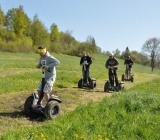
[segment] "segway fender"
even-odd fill
[[[122,90],[124,87],[124,83],[125,82],[121,81],[119,83],[119,90]]]
[[[49,100],[49,101],[54,100],[58,102],[58,103],[62,103],[62,100],[57,97],[59,96],[52,95]]]
[[[35,92],[32,93],[33,99],[32,108],[34,108],[37,104],[39,97],[37,93]]]

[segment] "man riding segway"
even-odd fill
[[[108,79],[104,86],[104,92],[109,91],[118,91],[122,89],[123,87],[123,83],[119,83],[118,80],[118,71],[117,73],[118,69],[119,63],[117,59],[114,57],[113,53],[109,54],[109,57],[106,62],[105,66],[108,70],[109,81]],[[115,82],[116,85],[114,85],[114,80]]]
[[[122,77],[122,81],[124,81],[124,80],[133,82],[132,68],[133,63],[134,63],[130,56],[127,56],[127,57],[124,62],[124,65],[126,65],[125,74],[125,76],[123,73]]]
[[[82,71],[84,80],[84,84],[87,84],[87,80],[90,84],[91,81],[90,74],[90,65],[92,64],[92,60],[91,57],[86,54],[87,53],[83,51],[82,54],[81,61],[80,59],[80,64],[82,67]]]
[[[78,87],[81,88],[84,86],[85,87],[90,87],[92,89],[96,87],[96,83],[95,79],[91,79],[90,76],[90,66],[92,63],[92,59],[89,55],[85,54],[87,53],[83,51],[82,54],[82,56],[80,60],[80,66],[82,66],[82,77],[79,81],[78,83]]]
[[[124,65],[126,65],[126,69],[125,73],[128,79],[131,75],[132,71],[132,69],[133,61],[130,56],[126,56],[128,57],[125,59]]]
[[[51,91],[56,78],[56,71],[55,67],[61,63],[55,58],[49,54],[49,53],[44,46],[39,46],[38,48],[38,52],[40,56],[39,62],[37,66],[35,67],[39,68],[42,68],[42,80],[39,82],[37,92],[36,94],[35,92],[25,100],[24,108],[26,115],[29,115],[33,113],[41,114],[45,114],[46,117],[50,119],[52,119],[59,115],[60,108],[59,103],[63,102],[56,96],[50,96]],[[46,104],[47,105],[43,106],[42,102],[44,96],[46,100]]]
[[[109,73],[109,78],[112,88],[114,85],[114,79],[117,87],[118,85],[118,72],[117,74],[118,66],[119,64],[117,60],[114,56],[112,52],[109,56],[109,58],[106,62],[105,67],[109,70],[108,75]]]

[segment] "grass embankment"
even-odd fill
[[[160,103],[159,88],[158,88],[160,81],[155,79],[159,77],[159,71],[157,70],[152,74],[150,68],[135,64],[133,68],[135,83],[125,82],[125,90],[116,94],[110,98],[106,97],[108,94],[103,92],[103,87],[107,78],[108,80],[107,72],[104,66],[107,57],[103,55],[95,55],[93,63],[91,67],[91,76],[97,79],[97,88],[93,90],[77,89],[77,83],[81,76],[81,69],[79,65],[79,58],[60,54],[59,55],[55,54],[55,57],[59,59],[61,63],[59,67],[57,67],[57,80],[54,86],[54,93],[60,97],[63,101],[61,106],[62,110],[62,115],[54,120],[42,122],[41,123],[37,120],[27,120],[23,113],[22,113],[24,101],[37,86],[41,72],[34,68],[38,60],[39,56],[35,54],[19,54],[1,53],[0,70],[1,74],[0,97],[1,124],[0,130],[6,132],[1,138],[6,140],[13,139],[64,139],[85,139],[89,140],[91,139],[95,140],[100,139],[160,139],[159,132],[160,127],[158,126],[159,120],[159,108],[157,107]],[[120,64],[119,71],[119,80],[124,72],[123,60],[119,60]],[[95,101],[99,101],[103,99],[101,102],[92,102]],[[18,106],[22,108],[14,108]],[[89,103],[87,106],[83,105]],[[147,81],[151,82],[146,83]],[[68,113],[69,111],[73,112]]]
[[[15,139],[15,140],[20,139],[32,139],[38,140],[42,139],[51,140],[49,139],[58,140],[74,140],[72,139],[79,140],[83,139],[86,140],[126,140],[130,139],[134,140],[137,139],[156,140],[160,139],[160,134],[159,132],[160,128],[159,123],[160,125],[160,107],[157,106],[160,104],[160,88],[156,88],[160,85],[160,80],[155,80],[157,81],[147,83],[142,85],[140,85],[120,94],[118,93],[113,96],[109,98],[105,98],[100,102],[94,103],[96,102],[91,102],[86,106],[79,106],[73,111],[69,113],[62,117],[57,118],[55,121],[47,121],[44,125],[37,127],[36,126],[12,131],[3,136],[2,139],[6,140]]]

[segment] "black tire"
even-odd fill
[[[119,91],[123,89],[122,84],[120,82],[118,88]]]
[[[90,85],[91,89],[94,89],[96,86],[96,82],[93,80],[91,80]]]
[[[131,77],[131,82],[135,81],[134,80],[134,77],[132,75]]]
[[[58,102],[54,100],[50,100],[52,101],[49,101],[45,108],[45,114],[48,119],[53,119],[57,117],[59,115],[60,111],[60,106]]]
[[[104,86],[104,92],[109,92],[109,90],[111,86],[111,85],[109,81],[107,81]]]
[[[30,115],[32,111],[33,98],[34,100],[33,96],[29,96],[26,100],[24,104],[24,110],[26,115]]]
[[[124,73],[122,76],[122,79],[120,80],[124,81],[125,77]]]
[[[125,89],[124,88],[124,84],[125,83],[121,82],[119,84],[119,90]]]
[[[83,79],[80,79],[78,82],[78,88],[82,88],[83,86]]]
[[[94,89],[96,86],[96,81],[94,81]]]

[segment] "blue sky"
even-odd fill
[[[142,47],[146,40],[155,37],[160,38],[160,0],[44,0],[0,0],[0,4],[2,9],[5,13],[12,8],[17,8],[22,5],[26,14],[27,14],[30,19],[33,19],[34,15],[38,13],[38,17],[49,31],[50,27],[54,22],[58,26],[59,30],[64,32],[68,30],[72,32],[72,36],[78,41],[82,42],[86,41],[87,37],[91,35],[96,40],[96,44],[104,51],[109,51],[111,52],[119,49],[121,52],[125,50],[128,45],[130,52],[134,50],[140,52]]]

